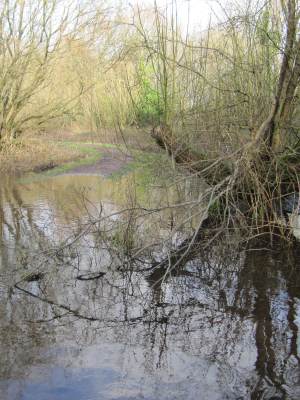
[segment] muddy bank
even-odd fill
[[[89,154],[85,149],[84,145],[78,146],[62,145],[52,142],[44,142],[38,138],[31,138],[13,142],[15,143],[4,143],[0,149],[0,172],[3,174],[20,176],[26,173],[34,172],[36,173],[43,172],[68,163],[77,161]]]
[[[119,172],[127,165],[132,161],[133,161],[133,157],[120,151],[116,149],[100,149],[102,150],[98,153],[103,155],[98,160],[93,162],[89,164],[81,165],[76,166],[65,172],[66,174],[79,175],[98,175],[103,177],[107,177],[115,173]]]

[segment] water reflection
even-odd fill
[[[157,263],[165,254],[146,250],[133,260],[128,252],[122,253],[123,242],[112,228],[114,220],[109,219],[105,227],[96,225],[79,236],[83,226],[88,226],[91,210],[107,215],[118,211],[125,200],[124,195],[128,182],[114,182],[93,177],[88,182],[86,177],[66,177],[29,185],[7,185],[0,194],[0,226],[2,240],[0,258],[0,344],[1,348],[0,375],[0,391],[4,400],[13,399],[143,399],[300,399],[299,339],[300,315],[300,280],[299,249],[279,251],[259,250],[240,251],[222,242],[207,250],[199,249],[178,263],[176,259],[169,258],[170,263]],[[139,225],[135,227],[142,238],[163,234],[166,227],[158,231],[159,220],[153,219],[154,227]],[[67,238],[78,238],[66,246],[56,247]],[[103,206],[94,208],[100,198]],[[88,185],[92,188],[87,196]]]

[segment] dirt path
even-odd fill
[[[102,154],[102,157],[97,161],[89,165],[80,165],[66,172],[66,174],[79,175],[97,175],[107,177],[119,171],[123,168],[130,162],[134,159],[130,156],[123,153],[119,150],[113,149],[101,149],[100,153]]]

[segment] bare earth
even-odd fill
[[[96,162],[90,165],[81,165],[74,168],[68,171],[67,174],[77,175],[97,175],[107,177],[119,171],[130,162],[134,159],[129,155],[121,152],[121,151],[113,149],[106,149],[101,151],[102,157]]]

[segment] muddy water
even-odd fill
[[[184,265],[169,272],[165,266],[155,267],[154,258],[159,259],[159,250],[149,255],[146,250],[136,263],[129,262],[128,249],[131,236],[123,237],[115,227],[123,217],[118,211],[128,206],[128,189],[134,184],[125,177],[115,181],[94,176],[62,176],[30,183],[6,182],[0,188],[0,228],[1,236],[0,259],[0,400],[58,400],[208,399],[300,399],[299,339],[300,317],[300,254],[297,250],[280,251],[260,249],[238,252],[234,248],[220,243],[186,260]],[[145,219],[134,225],[136,246],[163,238],[178,216],[167,212],[158,218]],[[157,205],[168,196],[152,189],[151,196],[143,195],[143,207],[146,199]]]

